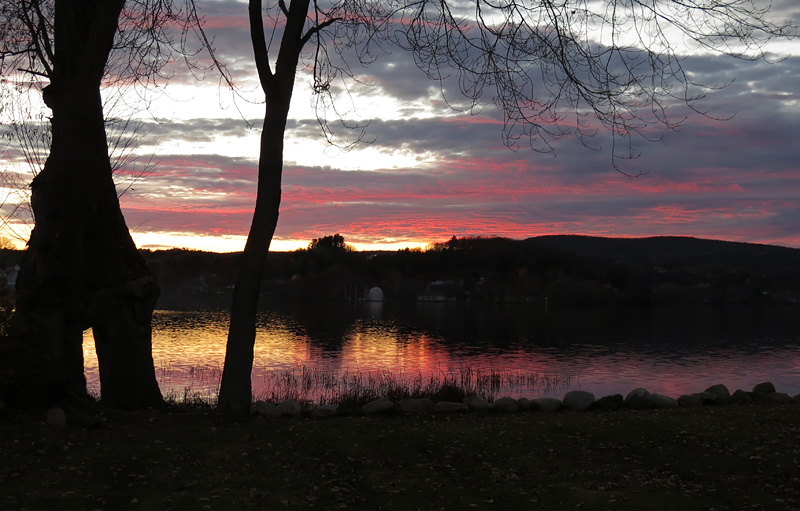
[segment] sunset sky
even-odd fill
[[[456,236],[502,236],[520,239],[544,234],[578,234],[620,237],[679,235],[800,247],[800,40],[773,45],[774,63],[750,62],[700,53],[683,64],[697,81],[713,85],[732,84],[710,94],[699,106],[723,121],[699,115],[676,103],[670,110],[676,120],[688,115],[679,132],[652,129],[659,142],[636,141],[641,157],[621,163],[623,171],[642,176],[631,179],[614,169],[606,134],[599,134],[590,142],[603,147],[600,151],[586,148],[573,136],[554,141],[555,154],[534,153],[524,144],[515,152],[503,146],[502,117],[490,102],[475,114],[456,111],[443,102],[437,83],[427,81],[409,56],[398,50],[357,71],[362,82],[341,98],[338,109],[347,120],[369,121],[365,142],[348,151],[327,145],[316,119],[306,74],[299,74],[287,133],[282,208],[272,250],[288,250],[306,246],[312,238],[338,233],[358,249],[390,249],[422,246]],[[200,82],[178,65],[164,90],[148,91],[149,109],[136,115],[144,122],[133,151],[140,159],[117,174],[120,186],[149,160],[153,168],[119,198],[129,227],[140,248],[183,247],[226,252],[242,250],[254,206],[260,122],[263,112],[249,41],[246,4],[232,0],[202,1],[197,2],[206,18],[206,30],[241,92],[234,94],[210,70]],[[800,21],[800,8],[794,0],[773,1],[776,16]],[[0,162],[7,171],[22,169],[17,151],[0,142]],[[444,84],[449,100],[458,107],[459,97]],[[338,130],[342,142],[358,133]],[[7,197],[5,208],[13,206],[13,197]]]

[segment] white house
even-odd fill
[[[383,293],[382,289],[378,286],[374,286],[369,289],[367,295],[366,300],[373,302],[383,302]]]

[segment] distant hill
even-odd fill
[[[651,269],[656,266],[667,267],[710,265],[751,270],[776,271],[800,271],[800,249],[769,245],[711,240],[690,237],[665,236],[642,238],[612,238],[572,235],[552,235],[529,238],[523,241],[537,246],[557,249],[564,252],[578,254],[584,257],[602,259],[612,263],[646,269]]]

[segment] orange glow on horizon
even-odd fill
[[[364,252],[373,251],[426,250],[434,244],[445,242],[453,236],[460,237],[500,237],[521,240],[541,236],[564,235],[591,236],[625,239],[633,239],[657,236],[687,236],[714,240],[776,245],[792,248],[800,248],[800,235],[793,237],[776,237],[767,232],[763,233],[764,239],[753,240],[748,237],[749,233],[745,230],[738,232],[727,231],[699,236],[690,230],[678,228],[679,224],[689,225],[692,217],[678,209],[663,208],[659,214],[665,219],[664,224],[675,228],[666,233],[648,233],[618,234],[610,227],[598,227],[594,229],[581,229],[576,226],[572,230],[563,229],[567,226],[542,225],[531,228],[520,226],[514,230],[507,229],[464,232],[454,225],[452,230],[448,230],[447,223],[438,236],[404,239],[376,238],[370,241],[368,233],[349,233],[345,230],[336,231],[345,238],[345,242],[357,251]],[[140,249],[167,250],[175,248],[223,253],[243,251],[245,240],[245,236],[225,236],[193,235],[189,233],[146,233],[141,235],[134,234],[134,240]],[[271,252],[289,252],[307,248],[312,239],[282,239],[274,238],[270,248]],[[330,233],[318,233],[316,237],[330,235]]]

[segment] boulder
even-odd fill
[[[753,393],[768,394],[776,392],[775,386],[770,382],[763,382],[754,386]]]
[[[582,411],[589,410],[595,401],[595,396],[590,392],[578,390],[570,391],[564,396],[562,403],[564,407],[570,410]]]
[[[62,427],[67,426],[67,418],[65,413],[63,409],[59,408],[52,408],[46,411],[45,417],[46,423],[51,426]]]
[[[772,403],[787,404],[792,403],[792,398],[788,394],[784,393],[777,392],[773,392],[766,395],[767,401]]]
[[[605,396],[597,400],[595,404],[596,409],[606,411],[615,411],[623,409],[625,405],[623,396],[620,394],[615,394],[613,395]]]
[[[792,404],[800,404],[800,394],[796,394],[792,399]]]
[[[366,404],[361,407],[362,413],[365,415],[373,415],[386,413],[391,411],[395,409],[395,405],[390,399],[386,397],[382,397]]]
[[[746,392],[738,388],[731,396],[733,403],[742,404],[748,404],[753,402],[753,400],[748,392]]]
[[[643,388],[636,388],[629,392],[624,401],[625,403],[625,407],[634,410],[644,410],[653,408],[653,398],[649,391]]]
[[[538,410],[544,412],[553,412],[558,411],[562,406],[562,401],[556,398],[541,398],[531,401],[531,410]]]
[[[452,402],[446,401],[441,401],[434,404],[434,412],[439,413],[465,413],[469,411],[469,406],[463,403]]]
[[[279,417],[280,413],[275,405],[271,403],[259,400],[251,405],[251,415],[255,416],[273,418]]]
[[[510,397],[501,397],[494,401],[492,407],[496,411],[502,413],[515,413],[518,411],[518,407],[517,400]]]
[[[733,403],[732,397],[728,389],[725,385],[721,384],[710,386],[705,392],[711,393],[716,395],[715,404],[721,405],[725,405]]]
[[[355,401],[346,401],[341,403],[340,403],[337,409],[337,415],[348,416],[360,416],[363,414],[361,406]]]
[[[699,393],[695,393],[691,395],[702,400],[704,405],[712,405],[717,404],[718,395],[716,393],[708,392],[703,392]]]
[[[678,407],[678,401],[674,398],[655,393],[651,394],[653,401],[653,406],[658,409],[665,409]]]
[[[338,404],[330,404],[326,405],[322,405],[312,408],[309,412],[309,416],[316,419],[334,417],[337,413]]]
[[[756,392],[752,391],[754,392],[749,392],[747,393],[753,403],[762,403],[767,401],[767,394],[765,393],[760,392]]]
[[[492,409],[492,405],[488,403],[484,400],[478,396],[474,395],[470,395],[463,398],[462,402],[468,406],[470,411],[481,414],[489,413]]]
[[[519,398],[517,401],[518,407],[520,412],[526,411],[530,411],[531,407],[531,404],[529,399],[522,397],[524,398]]]
[[[429,413],[433,411],[434,405],[432,400],[427,398],[415,399],[417,398],[403,398],[397,405],[397,410],[402,413],[409,413],[414,414]]]
[[[288,399],[281,402],[277,405],[277,410],[280,416],[285,417],[297,417],[301,416],[302,412],[302,407],[298,401],[290,399]]]
[[[694,395],[681,395],[677,401],[679,406],[685,408],[699,408],[703,407],[703,399]]]

